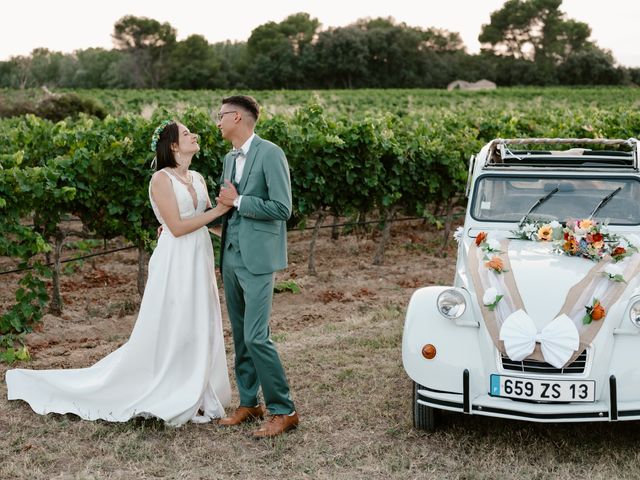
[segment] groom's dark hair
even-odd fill
[[[245,110],[253,117],[254,121],[257,121],[260,113],[260,108],[257,102],[253,97],[245,95],[235,95],[227,97],[222,99],[222,104],[228,104],[236,106],[241,108]]]

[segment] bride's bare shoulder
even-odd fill
[[[151,182],[154,183],[160,182],[165,183],[170,182],[169,176],[168,175],[166,171],[162,170],[158,170],[153,174],[151,178]]]
[[[171,188],[171,180],[168,174],[162,170],[159,170],[154,173],[151,178],[150,183],[150,188],[163,190],[167,188]]]

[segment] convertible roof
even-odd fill
[[[522,139],[496,139],[490,142],[488,154],[484,167],[505,168],[550,168],[573,169],[621,169],[638,171],[639,166],[638,147],[638,140],[631,138],[626,140],[620,139],[556,138],[524,138]],[[560,149],[552,148],[560,144]],[[523,147],[533,147],[530,149],[523,149]],[[566,146],[570,148],[561,148]]]

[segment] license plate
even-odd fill
[[[493,374],[490,378],[490,395],[493,396],[528,400],[544,402],[595,402],[595,381],[590,380],[584,381],[562,380],[546,380],[498,375]]]

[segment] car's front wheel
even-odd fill
[[[419,395],[417,390],[425,388],[413,381],[413,426],[417,429],[432,432],[437,428],[438,421],[441,414],[440,410],[422,404],[418,402]]]

